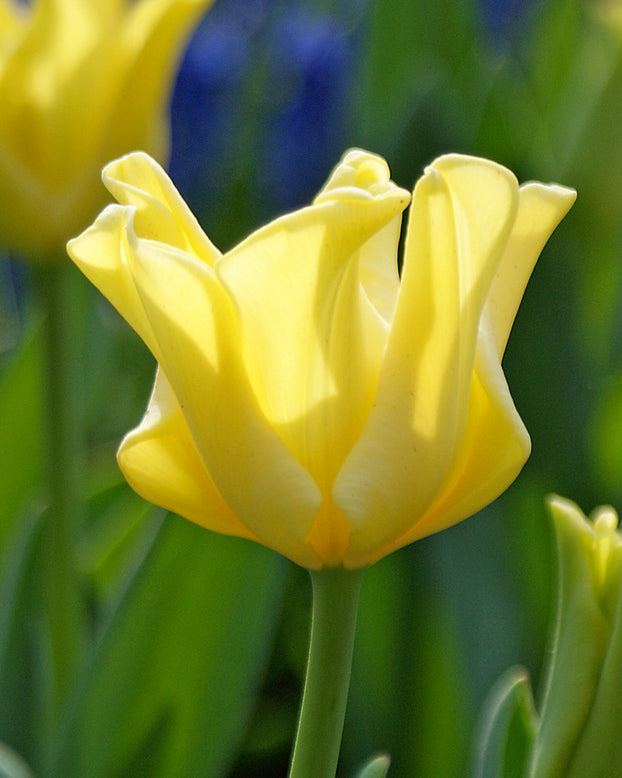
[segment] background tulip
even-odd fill
[[[575,199],[572,190],[535,184],[520,188],[509,170],[485,160],[455,155],[441,158],[428,168],[414,190],[401,279],[397,259],[400,217],[410,198],[390,180],[385,160],[355,149],[347,153],[311,206],[277,219],[222,256],[206,238],[164,172],[145,154],[132,154],[106,167],[103,180],[121,205],[109,206],[83,235],[68,244],[70,256],[144,339],[161,367],[142,426],[124,439],[118,460],[131,485],[144,497],[217,531],[258,540],[307,568],[342,564],[351,569],[365,566],[404,544],[454,524],[493,500],[516,476],[529,452],[529,439],[512,402],[499,364],[522,293],[542,246]]]
[[[34,0],[27,5],[16,0],[2,0],[0,7],[0,104],[3,108],[0,129],[0,244],[30,258],[62,258],[64,242],[94,216],[102,202],[98,180],[101,168],[109,159],[136,148],[144,148],[165,163],[168,155],[168,102],[181,49],[192,25],[209,4],[208,0]]]

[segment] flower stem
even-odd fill
[[[40,305],[44,311],[45,345],[46,417],[48,421],[48,482],[49,504],[44,532],[42,571],[44,577],[43,590],[51,675],[50,704],[48,714],[52,719],[58,709],[81,650],[84,633],[84,605],[80,590],[75,556],[76,540],[82,508],[82,437],[83,429],[81,376],[82,314],[80,303],[81,292],[74,269],[66,261],[55,263],[47,263],[35,269],[34,277]]]
[[[310,572],[313,586],[313,606],[310,645],[305,684],[296,740],[290,769],[289,778],[332,778],[336,772],[341,742],[351,670],[358,600],[363,570],[348,571],[342,568],[326,568]]]

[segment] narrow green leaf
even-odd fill
[[[0,739],[35,765],[39,748],[39,717],[44,695],[41,675],[39,671],[41,655],[45,652],[45,646],[38,646],[35,637],[40,625],[40,599],[37,595],[39,582],[38,560],[40,556],[43,521],[44,515],[20,517],[8,539],[10,553],[6,553],[0,581],[0,701]]]
[[[240,742],[251,711],[256,686],[269,655],[273,630],[277,619],[285,567],[281,558],[251,543],[217,536],[175,516],[155,527],[153,542],[105,629],[77,687],[59,742],[59,750],[45,774],[51,776],[102,778],[109,776],[179,778],[191,775],[224,776]]]
[[[3,454],[0,478],[0,551],[3,546],[17,515],[28,501],[32,501],[38,490],[41,482],[45,441],[43,431],[42,341],[40,327],[28,336],[23,345],[11,358],[10,362],[4,366],[0,389],[0,450]]]
[[[537,719],[527,672],[522,667],[514,667],[507,671],[492,688],[484,707],[477,744],[475,778],[520,778],[524,773],[527,757],[537,729]]]

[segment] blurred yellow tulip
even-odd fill
[[[0,0],[0,225],[0,244],[32,259],[62,258],[67,238],[88,225],[102,205],[100,170],[108,160],[134,149],[146,149],[164,162],[168,153],[168,102],[182,45],[201,12],[209,6],[211,0],[33,0],[29,5],[15,0]]]
[[[396,261],[401,219],[411,195],[393,183],[384,159],[360,150],[348,151],[312,205],[277,219],[222,256],[209,241],[162,169],[144,153],[133,153],[105,167],[104,183],[120,204],[108,206],[89,229],[68,244],[69,255],[142,337],[160,365],[144,421],[124,439],[117,459],[132,488],[148,499],[215,531],[254,539],[308,568],[366,566],[399,547],[458,522],[494,500],[515,478],[530,452],[530,440],[511,399],[500,362],[523,291],[542,247],[576,198],[573,190],[533,183],[520,187],[512,173],[491,161],[458,155],[440,157],[427,169],[413,191],[401,279]]]

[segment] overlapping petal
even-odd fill
[[[209,240],[168,176],[157,162],[144,152],[132,152],[107,165],[103,170],[102,178],[106,187],[120,204],[133,207],[135,214],[133,218],[133,227],[137,236],[151,239],[194,254],[211,266],[222,255]]]
[[[122,316],[139,335],[158,361],[160,355],[159,346],[143,307],[134,282],[130,267],[131,256],[130,241],[134,232],[133,227],[134,208],[111,205],[106,207],[93,224],[79,236],[67,244],[68,254],[84,274],[107,298]]]
[[[130,244],[134,245],[143,236],[180,249],[190,251],[210,265],[221,255],[205,235],[166,174],[155,161],[142,152],[133,152],[106,166],[103,172],[104,183],[121,205],[109,205],[90,227],[67,245],[67,251],[86,276],[109,300],[145,342],[157,360],[161,359],[159,347],[137,291],[131,271],[132,251]]]
[[[126,436],[121,445],[117,456],[120,468],[129,484],[146,500],[185,517],[213,531],[255,540],[259,540],[248,528],[241,523],[222,498],[209,476],[187,426],[177,399],[162,371],[158,370],[154,387],[147,411],[140,425]]]
[[[366,426],[338,476],[333,491],[335,502],[351,522],[351,540],[347,555],[353,561],[403,535],[429,507],[459,452],[466,422],[479,325],[487,295],[513,225],[518,205],[518,182],[508,170],[485,160],[452,155],[438,159],[418,182],[413,195],[401,285],[379,381],[377,395]]]
[[[223,497],[240,520],[267,545],[308,567],[318,567],[318,560],[304,541],[321,502],[320,493],[312,478],[287,448],[264,415],[248,379],[242,353],[239,323],[229,299],[210,267],[189,255],[154,242],[136,238],[132,246],[132,273],[145,311],[158,343],[160,364],[169,380],[208,472]]]
[[[469,390],[467,418],[457,454],[432,502],[424,512],[401,537],[396,537],[383,549],[368,557],[369,562],[409,543],[450,526],[473,514],[491,502],[515,480],[530,452],[529,435],[514,405],[500,362],[523,292],[539,255],[550,235],[575,201],[575,191],[560,186],[531,183],[520,187],[518,211],[487,296],[479,327],[471,385]]]
[[[336,474],[363,427],[374,397],[378,373],[387,336],[386,324],[369,301],[360,280],[359,251],[388,224],[393,223],[409,202],[409,194],[390,183],[387,168],[376,164],[376,157],[359,152],[355,164],[358,171],[365,171],[367,188],[348,186],[326,190],[314,205],[281,218],[250,236],[216,265],[216,273],[236,303],[241,323],[241,345],[253,388],[267,417],[299,461],[306,467],[327,498]],[[395,255],[397,233],[385,234],[388,245],[380,248],[379,256]]]

